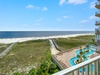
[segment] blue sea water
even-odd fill
[[[92,31],[0,31],[0,38],[17,38],[30,37],[43,37],[52,36],[65,35],[79,34],[90,33],[95,33]]]

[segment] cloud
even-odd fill
[[[95,5],[96,1],[94,1],[90,3],[90,8],[95,8]]]
[[[60,0],[59,5],[63,5],[66,1],[67,0]]]
[[[61,21],[70,17],[66,16],[63,16],[58,18],[57,17],[56,21]]]
[[[43,7],[42,11],[47,11],[49,9],[47,7]]]
[[[83,20],[79,22],[81,23],[85,23],[88,22],[92,19],[98,18],[94,15],[90,16],[87,20]]]
[[[68,3],[71,4],[82,4],[87,2],[89,0],[68,0]]]
[[[89,21],[87,20],[84,20],[80,21],[80,23],[85,23]]]
[[[65,19],[69,18],[69,16],[61,16],[63,17],[59,17],[55,20],[57,21],[61,21]]]
[[[66,0],[68,1],[64,0],[60,0],[59,5],[62,5],[66,3],[73,4],[82,4],[87,2],[89,0]]]
[[[40,18],[34,21],[39,22],[43,20],[43,18]]]
[[[68,18],[68,16],[63,16],[64,19]]]
[[[89,17],[89,19],[93,19],[98,18],[94,15],[93,15]]]
[[[45,7],[34,6],[31,4],[30,4],[26,6],[27,9],[31,9],[35,8],[33,9],[38,10],[47,11],[48,9],[49,8]]]
[[[26,6],[26,8],[31,9],[35,8],[34,7],[34,6],[30,4]]]

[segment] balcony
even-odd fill
[[[99,29],[95,29],[95,34],[100,35],[100,30]]]
[[[100,35],[100,31],[98,31],[94,33],[97,35]]]
[[[71,67],[67,69],[65,69],[54,74],[52,75],[100,75],[100,55],[98,56],[97,56],[91,59],[81,63],[77,65]]]
[[[97,2],[95,6],[97,9],[100,9],[100,2]]]
[[[100,21],[96,21],[95,25],[98,26],[100,26]]]
[[[99,11],[95,13],[95,16],[100,17],[100,11]]]

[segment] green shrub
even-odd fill
[[[36,73],[36,75],[42,75],[43,74],[41,69],[39,67]]]
[[[51,63],[49,69],[49,73],[52,74],[58,71],[57,66],[53,63]]]
[[[36,75],[35,69],[31,69],[28,74],[29,75]]]
[[[12,75],[24,75],[19,72],[16,72]]]
[[[40,66],[40,68],[44,74],[46,71],[48,71],[49,68],[48,63],[49,62],[43,62]]]

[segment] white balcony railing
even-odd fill
[[[98,29],[95,29],[95,33],[100,33],[100,29],[96,28]]]
[[[95,24],[96,26],[100,26],[100,21],[96,21]]]
[[[100,71],[99,67],[100,63],[100,55],[98,56],[86,61],[79,64],[71,67],[67,69],[65,69],[54,74],[52,75],[100,75]]]
[[[100,26],[100,20],[95,22],[97,23],[95,24],[99,24]]]
[[[98,2],[94,5],[100,5],[100,2]]]
[[[96,15],[100,14],[100,11],[95,12],[95,14]]]

